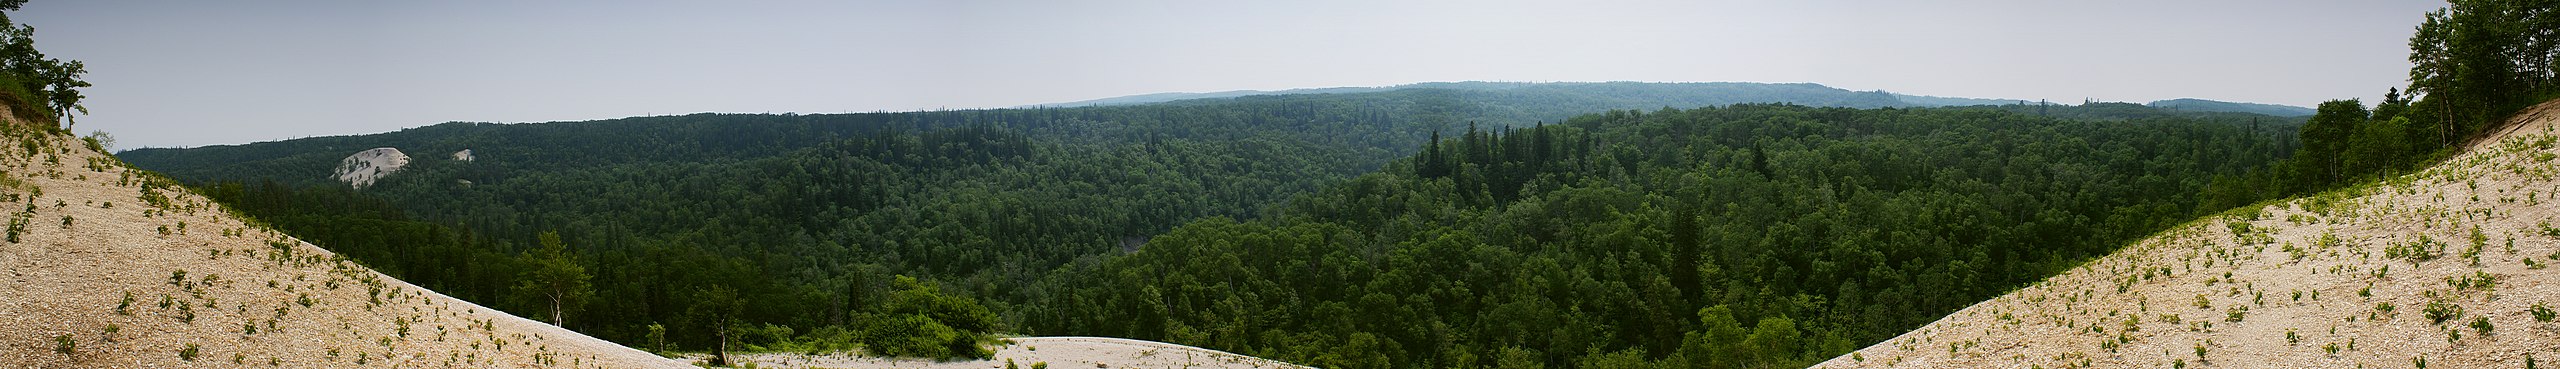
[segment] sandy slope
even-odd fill
[[[1202,348],[1157,342],[1104,337],[1026,337],[1010,339],[1014,343],[997,348],[994,358],[987,360],[944,362],[910,359],[888,359],[839,355],[753,354],[736,356],[743,362],[751,362],[765,368],[905,368],[928,369],[1003,369],[1008,360],[1025,369],[1042,362],[1055,369],[1116,368],[1274,369],[1301,369],[1306,367],[1270,360]]]
[[[624,368],[681,367],[681,363],[464,302],[384,276],[316,247],[232,217],[206,199],[178,190],[167,191],[167,206],[152,206],[135,171],[69,137],[23,132],[0,140],[0,213],[25,224],[19,242],[0,242],[0,367],[22,368],[159,367],[310,367],[487,368],[542,367]],[[197,348],[195,358],[181,358],[189,346]],[[32,156],[25,143],[38,143]]]
[[[2544,366],[2560,359],[2560,321],[2540,321],[2529,311],[2538,304],[2560,305],[2560,261],[2560,230],[2546,231],[2546,224],[2560,223],[2560,158],[2553,125],[2560,122],[2560,100],[2520,113],[2514,124],[2442,165],[2365,189],[2272,203],[2257,213],[2235,212],[2168,231],[2043,282],[1970,307],[1902,336],[1823,363],[1816,367],[1938,368],[2205,367],[2286,368],[2411,368],[2523,367],[2528,355]],[[2439,324],[2428,317],[2430,305],[2460,312]],[[2394,248],[2433,254],[2435,258],[2395,256]],[[2471,324],[2486,319],[2485,330]]]

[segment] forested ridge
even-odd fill
[[[2090,104],[2059,111],[2041,104],[1981,108],[1844,110],[1775,106],[1739,106],[1650,113],[1617,112],[1524,131],[1469,131],[1454,139],[1429,141],[1421,153],[1386,169],[1297,199],[1269,216],[1241,221],[1215,217],[1176,228],[1133,254],[1067,266],[1040,285],[1026,330],[1042,333],[1089,332],[1181,342],[1337,368],[1438,367],[1792,367],[1866,346],[2023,283],[2033,282],[2165,226],[2223,209],[2350,186],[2425,167],[2457,152],[2525,106],[2560,94],[2560,2],[2465,0],[2426,15],[2410,40],[2410,85],[2371,105],[2353,99],[2324,102],[2298,130],[2176,116],[2130,104]]]
[[[1287,282],[1330,286],[1395,265],[1374,258],[1412,234],[1469,235],[1461,225],[1503,219],[1539,230],[1503,233],[1502,248],[1519,247],[1506,263],[1544,262],[1554,271],[1603,269],[1660,294],[1650,277],[1663,277],[1678,299],[1653,302],[1660,333],[1584,336],[1605,347],[1684,333],[1702,302],[1769,297],[1793,302],[1740,307],[1744,318],[1799,316],[1825,347],[1841,347],[1936,316],[1905,309],[1865,322],[1772,311],[1825,310],[1845,281],[1859,300],[1910,289],[1866,278],[1878,267],[1896,274],[1933,263],[1859,266],[1843,273],[1831,254],[1710,254],[1704,243],[1785,251],[1827,244],[1933,240],[1934,247],[1955,248],[1986,241],[1964,229],[1887,236],[1862,208],[1896,200],[1905,209],[1984,218],[1968,224],[2029,224],[2036,233],[2012,229],[1998,241],[2129,237],[2199,210],[2183,196],[2217,174],[2232,175],[2273,160],[2290,148],[2291,121],[2262,116],[2167,113],[2128,103],[2094,105],[1865,110],[1775,105],[1590,115],[1554,126],[1459,128],[1443,141],[1426,132],[1418,153],[1377,173],[1326,186],[1319,171],[1280,171],[1342,160],[1306,147],[1163,138],[1102,143],[1046,140],[998,125],[858,131],[780,155],[582,169],[561,166],[489,176],[497,158],[463,162],[429,159],[360,192],[338,183],[216,182],[198,187],[213,197],[396,276],[533,317],[549,313],[522,269],[543,264],[534,242],[497,234],[557,232],[592,279],[582,305],[568,307],[566,326],[638,346],[704,349],[719,341],[722,326],[749,348],[823,349],[856,342],[876,346],[943,322],[877,326],[933,308],[895,308],[896,293],[984,298],[949,310],[1000,313],[973,329],[1150,338],[1312,362],[1358,333],[1307,330],[1286,316],[1348,316],[1294,309],[1345,308],[1309,291],[1246,294],[1299,299],[1239,328],[1259,338],[1223,346],[1191,305],[1147,306],[1146,290],[1176,295],[1196,286],[1164,285],[1117,270],[1202,241],[1192,229],[1230,220],[1211,220],[1163,235],[1130,224],[1179,225],[1201,217],[1289,222],[1285,228],[1324,227],[1371,243],[1248,257],[1278,263],[1366,254],[1369,270]],[[2106,248],[2102,241],[2080,240],[2071,249],[2013,248],[2006,254],[1930,254],[1971,261],[1961,272],[1915,269],[1910,274],[2022,281]],[[1947,205],[1900,198],[1913,191],[1984,202],[1987,195],[1947,196],[1939,180],[1966,180],[1972,191],[2000,191],[2003,214],[1934,210]],[[1820,216],[1763,246],[1754,223],[1719,224],[1737,234],[1650,231],[1704,228],[1709,217],[1764,219],[1798,213]],[[1582,245],[1618,211],[1691,223],[1642,222],[1605,252]],[[1816,270],[1822,278],[1780,290],[1721,292],[1743,275],[1785,281]],[[1513,312],[1561,319],[1606,296],[1555,293],[1561,310]],[[1572,349],[1467,344],[1561,361],[1585,354]],[[1463,358],[1406,353],[1389,362],[1463,365]],[[2051,182],[2094,186],[2060,200],[2016,191],[2058,191]],[[1639,256],[1674,234],[1689,252]],[[1426,291],[1352,285],[1342,286],[1399,298]],[[1962,306],[1964,295],[1925,294],[1928,306]],[[1597,330],[1640,325],[1571,315]],[[1400,315],[1382,322],[1448,318],[1452,324],[1477,317]],[[408,214],[465,214],[467,221],[437,221]],[[1829,239],[1840,229],[1866,229],[1866,238]],[[725,300],[738,312],[733,320],[713,314]],[[1977,168],[1989,157],[2009,158],[1998,168]],[[1931,282],[1994,287],[1966,278]],[[1165,308],[1156,318],[1118,315]],[[1668,266],[1720,264],[1733,266],[1691,270]],[[399,206],[401,199],[449,208]],[[967,353],[915,350],[927,357]],[[1768,200],[1819,193],[1822,199]],[[1715,210],[1704,201],[1740,201]],[[1331,189],[1286,201],[1317,186]],[[1555,210],[1510,212],[1526,205]],[[1443,274],[1402,272],[1405,279]]]
[[[2344,99],[2321,104],[2308,119],[2213,111],[2286,111],[2275,107],[2189,101],[2155,107],[2107,102],[1924,108],[1913,101],[1970,101],[1839,90],[1810,84],[1484,84],[1347,93],[1265,95],[1114,106],[846,114],[703,114],[535,124],[448,123],[388,133],[214,147],[125,151],[120,158],[180,180],[229,208],[398,278],[468,300],[647,350],[856,350],[889,356],[978,357],[996,334],[1091,335],[1161,340],[1333,368],[1474,367],[1792,367],[1851,351],[2108,252],[2127,241],[2223,209],[2377,180],[2439,161],[2526,105],[2560,96],[2560,3],[2546,1],[2459,0],[2426,15],[2410,40],[2410,84],[2373,103]],[[66,132],[80,107],[83,65],[34,52],[29,28],[0,19],[0,96],[15,118]],[[359,191],[325,176],[349,152],[397,146],[417,159],[407,170]],[[467,148],[474,161],[444,156]]]
[[[2481,0],[2431,14],[2412,41],[2413,85],[2371,106],[2350,99],[2322,104],[2308,121],[2238,113],[2186,112],[2122,103],[1909,108],[1883,92],[1822,95],[1823,104],[1876,109],[1747,104],[1660,110],[1593,109],[1612,99],[1441,89],[1241,97],[1126,106],[818,115],[715,114],[524,125],[454,123],[385,134],[124,154],[261,218],[406,279],[533,317],[560,309],[568,327],[649,349],[831,350],[857,346],[890,355],[974,356],[985,333],[1099,335],[1164,340],[1330,367],[1779,367],[1797,365],[1866,345],[2203,213],[2372,179],[2434,161],[2523,104],[2554,91],[2548,36],[2501,37],[2551,19],[2546,5]],[[383,145],[420,153],[412,169],[359,192],[319,175],[344,154]],[[555,275],[586,281],[560,301]],[[441,153],[473,148],[482,160],[442,160]],[[1609,112],[1538,123],[1573,110]]]
[[[731,328],[748,348],[820,348],[837,342],[905,337],[921,326],[870,327],[864,316],[892,310],[899,276],[919,277],[913,289],[983,299],[1002,323],[1022,320],[1023,290],[1061,264],[1141,247],[1151,235],[1201,217],[1253,218],[1270,206],[1418,150],[1433,132],[1462,129],[1472,122],[1511,122],[1645,99],[1805,100],[1885,98],[1889,95],[1832,90],[1808,95],[1645,96],[1643,84],[1607,84],[1613,99],[1543,98],[1529,93],[1418,89],[1359,94],[1257,96],[1139,106],[813,115],[708,114],[545,124],[450,123],[382,134],[189,149],[143,149],[122,153],[127,160],[190,182],[213,197],[409,281],[529,316],[547,317],[558,307],[568,327],[635,346],[705,349]],[[386,145],[413,153],[410,167],[359,192],[323,178],[345,153]],[[589,283],[560,305],[527,284],[543,277],[519,269],[562,264],[580,266]],[[564,252],[548,257],[536,236],[557,233]],[[453,160],[446,153],[473,149],[474,161]],[[728,304],[702,296],[731,296],[753,304]]]
[[[1872,343],[2203,213],[2370,180],[2430,163],[2554,87],[2550,35],[2520,32],[2553,19],[2546,4],[2466,0],[2429,16],[2412,41],[2412,85],[2371,106],[2351,99],[2322,104],[2308,121],[2251,114],[2173,111],[2127,103],[1908,108],[1882,92],[1821,95],[1828,107],[1732,103],[1694,109],[1602,109],[1598,98],[1437,89],[1244,97],[1125,106],[820,115],[699,115],[523,125],[455,123],[386,134],[124,154],[256,216],[402,278],[531,317],[562,309],[567,327],[650,349],[832,350],[858,346],[883,355],[974,356],[983,334],[1098,335],[1163,340],[1329,367],[1780,367],[1798,365]],[[418,153],[412,169],[359,192],[322,178],[326,168],[348,153],[384,145]],[[557,293],[554,275],[583,276],[570,294]],[[460,163],[441,155],[470,148],[483,159]],[[1608,112],[1535,123],[1577,109]]]

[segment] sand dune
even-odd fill
[[[2079,367],[2396,368],[2526,367],[2528,360],[2545,365],[2560,357],[2560,306],[2560,234],[2560,180],[2560,140],[2552,127],[2560,121],[2560,100],[2529,109],[2503,129],[2439,166],[2372,186],[2282,202],[2198,221],[2142,241],[2056,277],[1970,307],[1904,335],[1818,365],[1827,368],[2075,368]]]
[[[0,149],[0,210],[9,214],[14,242],[0,242],[0,368],[284,367],[511,368],[526,367],[624,368],[685,367],[682,363],[458,300],[379,274],[321,248],[234,217],[213,202],[137,171],[73,138],[9,124]]]

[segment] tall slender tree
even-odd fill
[[[518,293],[531,294],[548,303],[551,322],[555,325],[564,325],[564,312],[580,307],[592,295],[591,276],[566,247],[557,232],[544,232],[538,236],[539,249],[529,251],[519,256],[526,268],[517,287]]]

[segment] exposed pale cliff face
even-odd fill
[[[352,368],[682,368],[682,363],[449,297],[383,275],[320,247],[233,216],[219,205],[61,135],[0,128],[0,206],[13,224],[0,244],[0,368],[160,368],[211,367]],[[401,162],[397,151],[381,148],[379,154],[357,156],[379,174]]]
[[[395,148],[383,147],[358,152],[342,160],[340,165],[333,171],[333,177],[339,181],[349,183],[352,187],[360,189],[369,186],[379,179],[399,171],[411,162],[409,156]],[[467,151],[455,154],[459,158],[468,157]]]
[[[2161,234],[2047,280],[1973,306],[1901,336],[1818,365],[1822,368],[2076,368],[2080,367],[2385,368],[2453,368],[2524,367],[2528,358],[2549,366],[2560,355],[2560,267],[2560,187],[2560,131],[2560,100],[2521,113],[2509,126],[2438,166],[2377,184],[2267,204],[2202,220]]]

